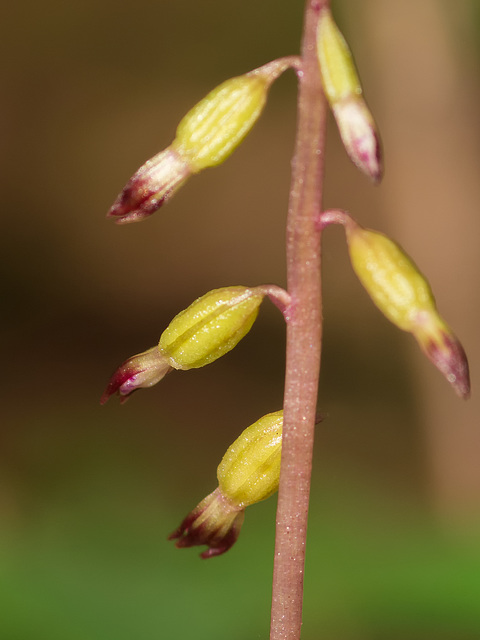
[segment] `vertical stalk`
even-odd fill
[[[287,286],[292,302],[287,324],[287,348],[281,470],[277,512],[270,640],[298,640],[300,636],[303,598],[303,583],[307,522],[318,383],[320,364],[322,319],[320,266],[321,262],[321,232],[315,225],[315,215],[321,211],[324,165],[325,131],[327,108],[321,83],[316,51],[316,33],[319,14],[330,0],[306,0],[302,47],[302,68],[299,79],[298,118],[287,227]]]

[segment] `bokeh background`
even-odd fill
[[[276,499],[249,508],[239,543],[224,557],[201,562],[198,549],[177,551],[166,538],[191,508],[215,487],[215,469],[226,448],[246,425],[281,406],[284,369],[284,328],[279,313],[266,301],[252,332],[232,353],[206,369],[172,374],[152,390],[139,392],[121,408],[115,398],[101,408],[98,400],[111,373],[122,360],[153,345],[172,316],[209,289],[230,284],[285,283],[284,231],[295,124],[295,78],[290,71],[274,85],[265,114],[246,141],[224,165],[192,179],[164,209],[142,224],[118,227],[103,216],[134,169],[170,142],[180,117],[220,81],[299,49],[303,1],[245,0],[241,3],[150,0],[20,1],[3,5],[1,30],[0,153],[2,188],[1,274],[2,294],[2,424],[0,434],[0,640],[151,640],[155,638],[240,639],[268,637]],[[395,236],[429,277],[442,313],[460,337],[470,357],[474,393],[470,402],[461,402],[407,334],[400,333],[377,312],[350,270],[341,229],[328,229],[324,244],[325,340],[319,407],[325,418],[317,433],[308,544],[303,638],[339,640],[472,640],[480,638],[480,405],[475,391],[479,365],[480,97],[480,9],[477,0],[334,1],[334,11],[356,55],[366,94],[384,139],[386,175],[376,189],[350,164],[329,122],[325,205],[349,209],[360,222]]]

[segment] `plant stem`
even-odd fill
[[[318,383],[320,364],[322,316],[320,267],[321,261],[321,231],[315,223],[316,216],[321,212],[327,107],[321,84],[316,51],[316,31],[320,11],[329,4],[329,0],[306,0],[302,50],[302,70],[299,75],[298,120],[287,226],[287,288],[292,300],[287,317],[287,349],[281,470],[277,512],[270,640],[298,640],[300,636],[303,598],[303,583],[307,522]]]

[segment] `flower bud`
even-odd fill
[[[461,344],[439,315],[430,285],[412,261],[397,244],[383,234],[359,226],[350,218],[345,225],[349,253],[353,268],[366,290],[376,305],[390,321],[403,330],[411,332],[424,352],[452,385],[459,396],[468,398],[470,386],[467,360]]]
[[[264,297],[261,287],[249,288],[242,286],[235,286],[213,290],[193,302],[190,306],[175,317],[161,336],[158,347],[170,366],[176,369],[188,369],[201,367],[215,360],[231,350],[249,331],[258,314],[259,307]]]
[[[238,538],[243,521],[245,508],[270,496],[278,489],[280,467],[283,412],[278,411],[263,417],[245,430],[226,452],[217,470],[218,488],[203,500],[183,521],[180,526],[168,538],[177,539],[176,546],[181,548],[199,545],[208,545],[208,549],[201,554],[202,559],[219,555],[231,548]]]
[[[136,172],[119,195],[106,217],[114,217],[117,223],[122,224],[137,221],[149,216],[173,195],[189,176],[205,168],[217,165],[224,161],[240,143],[254,125],[263,110],[270,85],[288,68],[297,64],[296,57],[286,57],[271,62],[246,74],[227,80],[212,91],[185,115],[178,126],[175,139],[169,147],[151,159]]]
[[[126,400],[128,395],[140,388],[147,388],[154,385],[162,379],[171,368],[171,367],[160,352],[157,346],[132,357],[125,361],[116,371],[111,378],[100,401],[102,405],[115,393],[119,394],[122,403]]]
[[[252,288],[241,286],[227,287],[213,290],[199,298],[173,319],[161,336],[158,346],[125,361],[112,376],[101,399],[102,405],[117,391],[123,402],[130,393],[139,388],[151,387],[158,382],[172,369],[186,369],[198,368],[210,363],[230,351],[249,331],[258,314],[260,305],[265,295],[269,296],[280,309],[287,308],[290,298],[284,290],[274,285],[263,285]]]
[[[361,85],[349,47],[337,26],[329,9],[325,8],[322,12],[318,23],[317,42],[317,52],[324,91],[335,118],[344,145],[348,155],[355,165],[375,182],[380,181],[382,173],[380,146],[378,136],[373,118],[363,98]]]

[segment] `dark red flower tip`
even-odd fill
[[[107,214],[107,218],[114,218],[118,224],[124,224],[139,221],[151,215],[167,201],[185,181],[192,172],[188,162],[180,156],[175,149],[169,147],[145,163],[131,178],[117,198]]]
[[[168,540],[176,540],[176,548],[186,548],[199,545],[207,545],[208,549],[199,554],[201,558],[206,559],[223,554],[231,548],[238,538],[244,518],[244,509],[240,509],[224,496],[219,487],[210,494],[184,519],[179,527],[168,536]]]
[[[125,385],[127,385],[129,380],[131,380],[134,376],[131,371],[127,366],[128,361],[125,361],[115,372],[110,379],[105,390],[100,399],[100,404],[105,404],[111,396],[118,392],[121,397],[120,402],[122,403],[126,401],[128,397],[128,393],[121,393],[119,389],[125,389]]]
[[[146,351],[136,355],[122,363],[112,376],[100,400],[101,405],[105,404],[110,397],[116,393],[120,396],[120,403],[126,402],[128,396],[139,388],[147,388],[152,386],[158,382],[172,369],[164,357],[156,346]]]
[[[167,198],[168,194],[164,194],[159,198],[157,192],[147,186],[146,181],[138,178],[129,182],[119,195],[107,214],[107,218],[115,218],[116,224],[126,224],[142,220],[148,217],[161,207]]]

